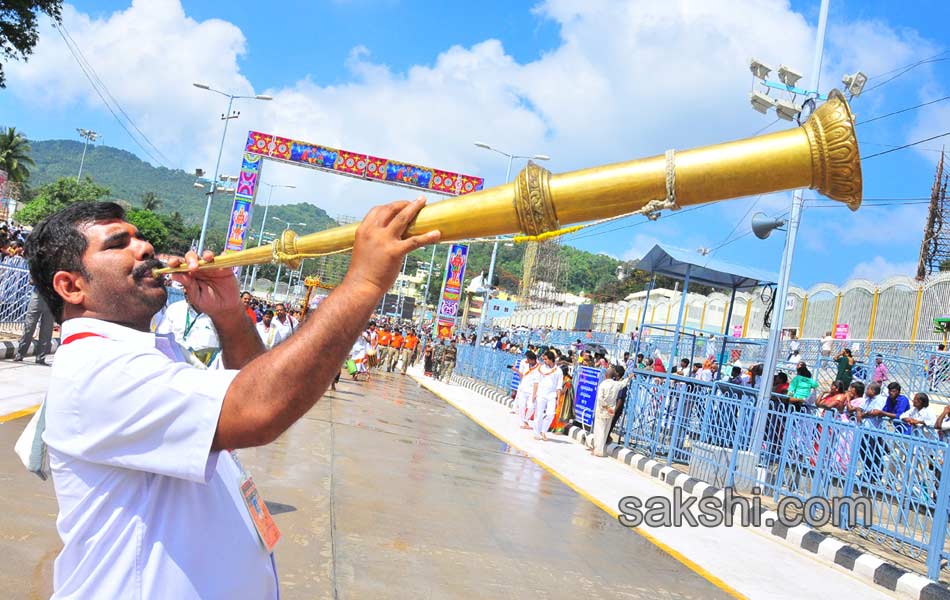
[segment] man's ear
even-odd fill
[[[59,271],[53,275],[53,288],[62,298],[64,303],[72,305],[79,305],[84,302],[86,294],[86,280],[79,272]]]

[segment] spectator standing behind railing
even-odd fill
[[[889,381],[890,376],[887,367],[883,361],[883,355],[877,354],[875,357],[875,365],[872,380],[873,382],[883,386]]]
[[[888,392],[887,401],[882,411],[882,415],[891,419],[897,419],[911,408],[910,401],[905,395],[901,394],[902,389],[900,384],[896,382],[892,382],[887,386]],[[897,421],[895,424],[895,429],[898,433],[909,434],[911,429],[904,423]]]
[[[841,382],[842,386],[841,389],[844,390],[848,388],[853,378],[853,367],[855,362],[850,349],[845,348],[834,357],[837,364],[836,380]]]
[[[788,393],[789,399],[789,403],[798,407],[813,404],[812,399],[814,394],[814,390],[818,387],[818,383],[812,378],[812,374],[804,362],[800,362],[797,367],[796,375],[790,383]]]
[[[833,338],[829,330],[821,340],[821,355],[825,357],[830,357],[832,352]]]
[[[936,422],[936,417],[929,407],[929,396],[925,393],[920,392],[914,395],[913,402],[913,407],[899,416],[902,422],[912,427],[924,426],[929,427],[933,427]]]

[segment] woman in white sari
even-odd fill
[[[549,430],[555,416],[557,403],[558,392],[562,382],[562,370],[555,365],[556,355],[552,350],[547,350],[542,356],[542,363],[539,367],[539,378],[535,386],[535,410],[533,423],[535,432],[535,439],[547,441],[546,432]]]

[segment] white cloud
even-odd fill
[[[346,64],[352,77],[337,85],[320,85],[307,78],[281,89],[259,90],[241,73],[239,62],[247,50],[243,32],[226,21],[214,19],[198,22],[186,15],[178,0],[134,0],[129,8],[104,18],[92,18],[67,4],[63,18],[86,57],[144,131],[181,167],[214,166],[225,99],[190,86],[198,79],[238,93],[270,93],[275,102],[242,101],[240,119],[232,122],[221,170],[232,172],[238,168],[245,130],[253,129],[483,176],[490,185],[502,182],[506,162],[499,156],[473,147],[471,141],[483,140],[514,152],[550,154],[552,171],[560,171],[661,153],[668,148],[686,148],[747,136],[773,119],[752,113],[747,104],[749,57],[808,69],[815,30],[783,0],[714,0],[639,2],[549,0],[536,6],[535,13],[560,25],[561,45],[533,61],[518,63],[497,40],[445,49],[428,63],[398,73],[376,60],[364,46],[354,48]],[[9,65],[10,90],[47,108],[67,109],[77,103],[101,106],[54,30],[45,31],[30,63]],[[264,180],[297,184],[295,192],[275,194],[275,201],[311,201],[333,213],[362,214],[371,204],[406,195],[406,191],[284,166],[267,165]],[[887,70],[916,52],[917,35],[876,23],[841,24],[829,31],[828,69],[856,65],[875,73]],[[764,212],[775,212],[783,202],[780,195],[761,200]],[[742,209],[738,204],[724,215],[730,227]]]
[[[872,260],[859,263],[855,267],[848,279],[865,279],[876,282],[880,282],[890,277],[898,275],[910,276],[914,276],[916,272],[917,266],[917,262],[891,262],[880,256],[875,256]]]

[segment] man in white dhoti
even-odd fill
[[[615,365],[607,369],[605,378],[598,387],[595,414],[593,446],[590,450],[595,456],[601,457],[605,456],[605,448],[608,438],[610,425],[620,391],[625,385],[623,378],[625,372],[623,366]]]
[[[535,385],[535,399],[534,428],[536,435],[534,439],[547,440],[546,432],[549,430],[555,416],[558,392],[562,384],[563,376],[561,369],[556,366],[556,354],[551,350],[547,350],[542,356],[542,363],[538,368],[538,381]]]
[[[525,357],[517,368],[521,378],[518,387],[515,399],[515,413],[522,423],[522,428],[528,429],[529,414],[533,409],[532,396],[534,384],[538,375],[538,364],[536,355],[530,350],[525,353]]]

